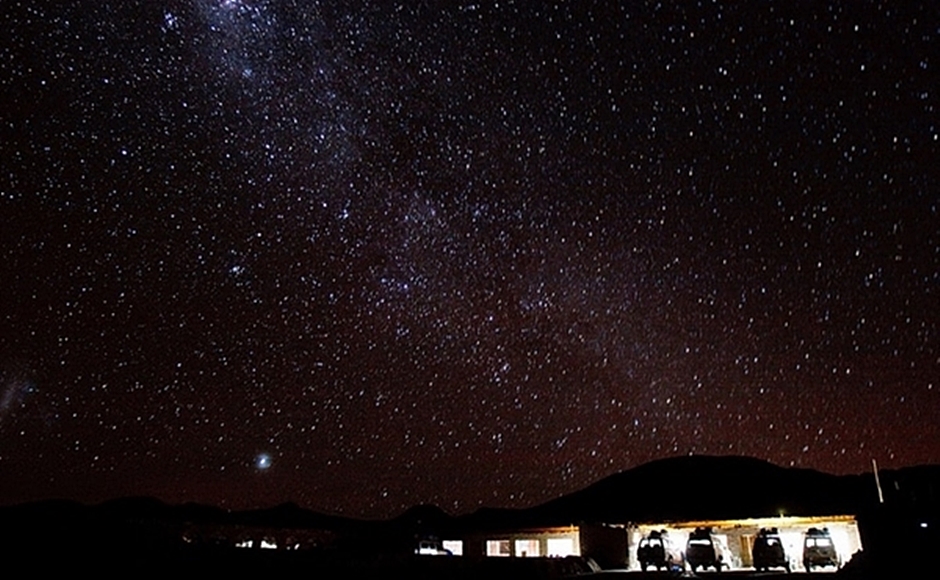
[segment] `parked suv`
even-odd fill
[[[755,538],[752,550],[753,563],[756,570],[761,571],[777,567],[782,567],[791,572],[789,560],[786,554],[777,528],[765,528],[760,530]]]
[[[713,567],[717,572],[721,572],[723,568],[730,568],[731,562],[730,553],[725,545],[713,533],[711,528],[699,528],[695,529],[690,535],[686,547],[686,559],[694,574],[699,566],[705,569]]]
[[[814,528],[810,528],[804,535],[803,562],[807,572],[809,572],[815,567],[821,567],[832,566],[838,569],[840,566],[840,559],[827,528],[820,529]]]
[[[643,571],[650,567],[670,571],[682,571],[684,567],[684,559],[681,551],[677,549],[670,539],[666,531],[653,531],[640,541],[637,551],[637,558]]]

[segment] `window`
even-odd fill
[[[577,555],[574,545],[574,540],[570,538],[549,538],[547,541],[547,555],[551,557],[564,557]]]
[[[816,538],[806,538],[806,546],[813,547],[828,547],[832,545],[831,540],[825,537],[820,537]]]
[[[536,539],[523,539],[515,541],[515,555],[518,557],[536,557],[540,556],[539,541]]]
[[[487,556],[496,557],[507,557],[511,555],[509,540],[490,540],[486,542],[486,552]]]
[[[459,540],[444,540],[442,543],[442,547],[453,555],[458,556],[463,556],[463,542]]]

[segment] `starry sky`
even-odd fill
[[[337,0],[112,0],[69,2],[8,0],[0,13],[0,417],[0,504],[55,497],[91,502],[132,494],[248,509],[292,500],[307,508],[359,517],[389,517],[417,503],[434,503],[455,514],[486,506],[525,507],[583,487],[602,477],[658,458],[688,454],[740,454],[839,474],[868,471],[872,457],[885,467],[940,462],[940,5],[935,2],[528,2],[349,2]]]

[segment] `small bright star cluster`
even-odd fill
[[[530,506],[647,461],[680,454],[739,454],[837,473],[863,472],[875,457],[885,467],[940,462],[940,49],[940,15],[934,2],[527,2],[349,2],[330,0],[143,0],[51,3],[9,0],[0,14],[0,496],[5,504],[54,496],[90,501],[146,493],[172,502],[201,501],[239,509],[293,501],[311,509],[382,518],[419,503],[434,503],[457,514],[488,506]]]

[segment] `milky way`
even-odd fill
[[[940,11],[935,2],[697,2],[674,7],[654,2],[376,2],[241,0],[118,1],[51,3],[12,0],[4,3],[0,51],[0,502],[62,497],[88,501],[135,494],[243,508],[293,501],[313,509],[367,517],[389,517],[416,503],[434,503],[458,514],[480,506],[532,506],[648,460],[689,453],[739,454],[837,473],[863,472],[874,458],[887,467],[940,461],[940,118],[938,112]]]

